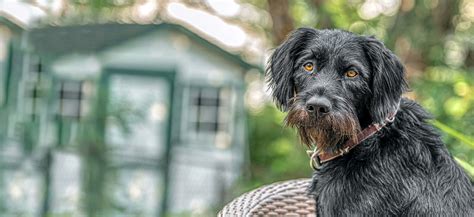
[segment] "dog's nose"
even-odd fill
[[[311,113],[320,114],[325,114],[331,111],[331,104],[329,100],[327,98],[323,97],[311,97],[306,103],[306,110]]]

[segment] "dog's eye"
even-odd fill
[[[359,73],[353,70],[350,70],[345,72],[345,76],[348,77],[352,78],[357,76],[358,74]]]
[[[306,71],[308,72],[312,72],[314,68],[314,65],[311,63],[305,63],[303,66]]]

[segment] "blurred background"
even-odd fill
[[[171,216],[213,216],[219,208],[236,196],[259,186],[277,181],[312,176],[305,149],[298,141],[293,130],[282,127],[284,115],[273,106],[264,77],[265,62],[274,47],[283,41],[288,33],[297,27],[338,28],[366,35],[375,35],[399,56],[406,67],[411,90],[405,96],[415,99],[434,115],[433,124],[439,129],[452,154],[470,175],[474,176],[474,38],[474,0],[267,0],[0,0],[0,216],[23,217],[123,216],[128,217]]]

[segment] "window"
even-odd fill
[[[187,131],[197,135],[215,135],[221,132],[225,132],[229,131],[229,121],[232,114],[229,106],[231,97],[229,89],[225,88],[205,87],[189,87],[189,110],[184,112],[189,112],[188,117]]]
[[[84,104],[84,82],[80,81],[62,81],[59,86],[59,104],[58,115],[63,118],[67,118],[78,119],[83,116],[84,112],[83,110]]]
[[[29,68],[25,75],[25,93],[26,113],[34,120],[36,119],[39,113],[39,109],[41,101],[42,93],[42,87],[41,85],[43,72],[42,65],[40,58],[36,56],[31,56],[30,61]]]
[[[59,120],[58,125],[58,136],[57,140],[59,146],[69,145],[73,143],[77,138],[80,121],[81,118],[84,117],[87,112],[88,106],[85,99],[89,99],[91,87],[89,82],[85,81],[64,80],[60,81],[57,87],[57,95],[58,97],[56,114]]]

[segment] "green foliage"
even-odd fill
[[[460,165],[466,170],[471,177],[474,177],[474,167],[472,166],[468,163],[460,159],[455,157],[455,159],[459,164]]]
[[[413,88],[416,94],[417,100],[427,109],[432,113],[436,120],[432,123],[443,133],[443,137],[451,153],[469,164],[474,165],[474,140],[471,138],[474,133],[474,98],[471,92],[474,88],[474,75],[470,72],[459,69],[455,69],[448,67],[429,67],[422,78],[413,82]]]
[[[471,148],[474,148],[474,140],[465,135],[462,134],[453,129],[446,125],[440,122],[435,120],[434,122],[433,120],[433,125],[434,125],[441,130],[447,134],[457,139],[462,142],[471,146]]]
[[[285,128],[283,122],[284,118],[284,114],[277,109],[271,104],[267,104],[260,112],[253,114],[249,114],[249,119],[248,127],[250,146],[250,166],[249,170],[250,180],[244,180],[244,185],[241,190],[248,190],[261,185],[271,183],[280,180],[285,180],[297,178],[310,177],[312,171],[309,165],[309,159],[305,152],[306,148],[300,143],[296,137],[296,133],[293,129]]]

